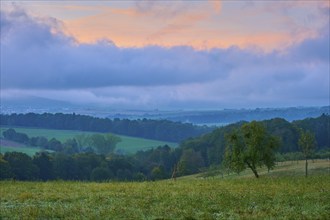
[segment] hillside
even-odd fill
[[[293,177],[287,174],[285,170],[296,169],[296,163],[281,164],[277,169],[259,179],[244,175],[227,178],[196,178],[192,177],[177,179],[177,181],[170,180],[150,182],[107,182],[103,183],[69,182],[58,181],[52,182],[23,182],[1,181],[0,186],[1,191],[0,218],[21,219],[52,219],[56,218],[65,219],[148,219],[325,219],[329,216],[330,184],[329,166],[325,166],[324,162],[319,161],[314,164],[315,168],[311,170],[311,176],[306,178],[298,173]],[[298,163],[301,169],[303,170],[303,163]]]
[[[140,150],[144,150],[159,146],[168,145],[172,147],[177,147],[177,143],[161,141],[133,137],[121,135],[117,135],[122,139],[117,145],[115,150],[120,153],[131,154],[135,153]],[[23,127],[10,127],[15,129],[17,132],[26,133],[29,137],[33,137],[42,136],[48,139],[55,138],[60,141],[64,142],[68,139],[74,138],[78,135],[85,134],[93,134],[93,132],[87,132],[68,130],[43,129]],[[32,148],[19,143],[11,142],[6,141],[2,140],[0,145],[1,147],[1,154],[8,151],[12,151],[16,150],[22,152],[26,152],[32,156],[36,152],[41,150],[37,148]],[[2,132],[9,128],[7,127],[0,126],[0,137],[2,136]]]
[[[156,120],[146,119],[138,120],[120,119],[116,118],[112,120],[107,118],[99,118],[85,115],[56,113],[55,114],[49,113],[38,114],[32,113],[25,114],[14,114],[8,115],[0,114],[0,126],[17,127],[30,127],[46,129],[69,130],[96,132],[108,132],[121,135],[137,137],[141,138],[172,142],[179,142],[187,138],[195,137],[209,132],[214,129],[204,126],[198,126],[187,123],[175,122],[167,120]]]

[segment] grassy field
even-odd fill
[[[178,143],[167,142],[148,139],[139,138],[121,135],[117,135],[123,140],[118,143],[116,149],[126,153],[134,153],[141,150],[149,149],[153,147],[162,146],[166,144],[172,147],[176,147]],[[63,130],[43,129],[29,128],[13,127],[17,132],[26,133],[30,137],[43,136],[49,139],[55,138],[63,142],[68,139],[73,138],[77,135],[82,134],[91,134],[94,132],[88,132],[68,130]],[[1,146],[1,152],[5,152],[6,149],[13,150],[18,150],[18,148],[11,148],[11,146]],[[0,130],[2,137],[2,132],[9,128],[5,127],[1,127]]]
[[[52,182],[20,182],[4,181],[0,182],[1,197],[0,210],[0,219],[327,219],[330,215],[330,176],[325,165],[328,161],[317,161],[310,177],[306,178],[302,175],[288,176],[286,172],[292,166],[288,164],[282,164],[272,172],[277,171],[277,175],[264,174],[258,179],[245,175],[228,178],[197,178],[193,177],[179,178],[175,181],[170,180],[151,182],[120,182],[98,183],[56,181]],[[319,168],[323,172],[313,172]],[[303,163],[298,166],[303,170]]]
[[[269,172],[265,167],[257,169],[259,176],[280,177],[284,177],[305,176],[305,160],[299,160],[297,161],[292,161],[278,162],[274,169]],[[250,178],[254,177],[253,172],[249,169],[247,169],[240,173],[241,174],[233,173],[228,174],[220,170],[213,170],[207,171],[202,173],[189,176],[181,177],[184,178],[224,178],[228,179],[245,178]],[[330,175],[330,160],[324,160],[319,159],[313,161],[308,159],[308,173],[311,173],[313,175],[321,175],[325,174]]]
[[[6,152],[21,152],[26,154],[30,156],[32,156],[36,154],[34,153],[40,152],[42,149],[35,147],[8,147],[0,145],[0,153],[4,154]]]
[[[16,142],[0,139],[0,153],[4,154],[6,152],[12,152],[16,151],[17,152],[21,152],[26,154],[30,156],[32,156],[37,152],[39,152],[43,150],[43,149],[36,147],[28,147],[23,144],[18,143]],[[52,152],[51,150],[47,150],[48,152]]]

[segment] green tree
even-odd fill
[[[8,162],[9,165],[14,177],[19,180],[33,180],[38,179],[39,175],[39,170],[37,166],[33,163],[32,158],[27,155],[27,154],[19,152],[6,152],[4,155],[3,159]]]
[[[191,174],[196,173],[198,172],[200,168],[204,167],[205,164],[200,152],[196,152],[192,149],[186,149],[188,150],[184,150],[180,159],[178,163],[178,174],[181,175],[187,175]]]
[[[48,143],[47,149],[53,150],[56,151],[62,151],[63,149],[62,143],[58,140],[54,138],[52,138]]]
[[[33,162],[39,169],[39,178],[44,181],[49,180],[53,178],[53,165],[51,160],[51,156],[46,152],[39,152],[41,153],[36,153],[33,157]]]
[[[122,140],[118,137],[114,135],[110,134],[103,135],[101,134],[94,134],[90,136],[90,137],[92,145],[97,151],[100,155],[101,154],[107,155],[113,152],[115,148],[117,143],[121,141]]]
[[[275,164],[275,150],[279,147],[279,142],[277,138],[268,134],[262,124],[253,120],[252,122],[243,125],[238,129],[233,131],[226,136],[227,145],[226,150],[224,156],[224,165],[234,171],[238,173],[242,171],[247,167],[251,169],[257,179],[259,176],[257,171],[257,167],[264,165],[269,169],[273,168]]]
[[[64,142],[63,147],[63,152],[67,154],[71,154],[78,153],[79,151],[78,143],[77,143],[76,139],[68,139]]]
[[[305,159],[305,175],[307,178],[308,172],[308,159],[313,153],[315,149],[316,145],[315,135],[312,133],[308,131],[301,131],[301,133],[300,137],[298,141],[298,145],[299,145],[301,149]]]
[[[166,176],[167,176],[163,166],[157,166],[153,168],[151,172],[151,176],[153,180],[157,180],[166,178]]]
[[[55,179],[69,180],[73,180],[77,179],[77,167],[75,161],[72,157],[71,155],[67,155],[63,153],[56,153],[52,161],[53,170]]]
[[[11,172],[11,168],[8,162],[8,161],[5,160],[2,154],[0,154],[0,180],[7,179],[9,179],[13,177],[13,173]]]
[[[92,181],[96,181],[99,182],[108,180],[114,177],[113,173],[107,168],[103,167],[98,167],[94,169],[93,170],[91,173],[91,179]]]

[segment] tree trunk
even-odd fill
[[[259,178],[259,176],[256,170],[257,169],[253,169],[251,168],[256,178]]]
[[[256,178],[259,178],[259,176],[255,167],[256,166],[252,166],[250,163],[246,162],[246,163],[248,166],[253,172]]]
[[[173,174],[172,172],[172,177],[171,177],[175,182],[176,180],[176,175],[177,169],[177,165],[174,165]]]
[[[305,177],[307,177],[308,173],[308,161],[306,157],[305,162]]]

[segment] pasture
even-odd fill
[[[162,146],[166,144],[172,147],[177,147],[178,143],[169,142],[140,138],[121,135],[117,135],[123,140],[117,144],[116,149],[121,152],[127,153],[129,154],[134,153],[140,150],[144,150],[149,149],[155,147]],[[69,130],[42,129],[33,128],[19,127],[10,127],[19,132],[27,134],[30,137],[43,136],[48,139],[55,138],[63,142],[69,138],[73,138],[78,135],[83,134],[93,134],[93,132],[89,132]],[[11,146],[5,145],[1,145],[1,152],[6,152],[6,150],[18,151],[21,148],[14,148]],[[1,127],[0,130],[2,137],[2,132],[8,129],[8,127]],[[25,150],[26,146],[20,146],[23,147]]]
[[[96,183],[78,182],[14,182],[6,181],[0,182],[1,193],[0,218],[5,219],[140,219],[265,219],[273,218],[278,219],[326,219],[330,213],[330,176],[297,177],[279,177],[275,178],[267,177],[256,179],[252,178],[244,179],[189,179],[173,181],[169,180],[156,182],[144,182],[140,183],[124,182]]]
[[[42,151],[43,149],[36,147],[28,147],[23,144],[22,144],[15,142],[2,139],[0,139],[0,153],[4,154],[6,152],[21,152],[26,154],[30,156],[32,156],[36,153]],[[45,151],[52,152],[51,150],[47,150]]]
[[[193,176],[169,180],[150,182],[106,182],[102,183],[84,182],[66,182],[62,181],[44,182],[22,182],[4,181],[0,182],[1,195],[0,212],[0,219],[328,219],[330,212],[330,177],[327,165],[327,160],[315,162],[308,179],[302,175],[288,176],[286,172],[290,166],[298,167],[292,163],[279,165],[275,170],[263,175],[258,179],[248,175],[208,178],[197,178]],[[298,163],[299,167],[303,170],[303,163]],[[319,169],[323,172],[315,172]]]

